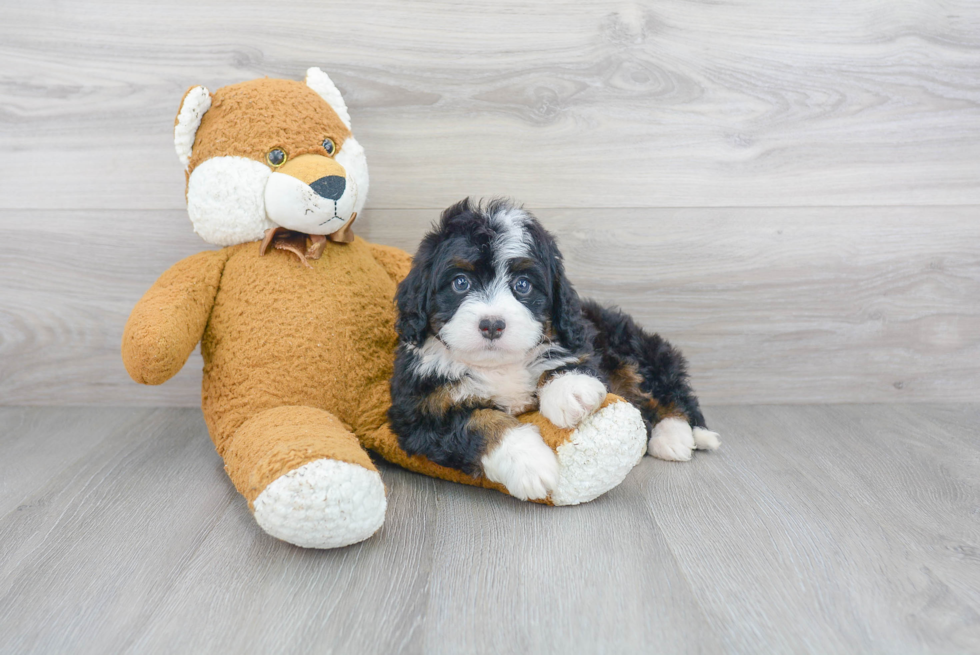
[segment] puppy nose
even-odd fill
[[[490,340],[494,340],[500,338],[506,326],[505,321],[499,318],[483,318],[479,324],[479,329],[483,337]]]
[[[335,175],[329,175],[318,179],[311,183],[310,187],[321,197],[332,200],[338,200],[343,196],[346,186],[346,181],[344,177]]]

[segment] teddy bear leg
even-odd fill
[[[556,452],[559,468],[558,481],[549,498],[553,505],[574,505],[590,501],[619,485],[636,464],[640,462],[646,450],[646,428],[639,410],[618,396],[609,394],[599,409],[585,418],[573,429],[558,428],[537,411],[519,417],[521,421],[532,423],[538,427],[543,439]]]
[[[547,499],[536,501],[556,505],[574,505],[590,501],[619,485],[642,458],[647,448],[647,430],[639,410],[619,396],[608,394],[598,410],[586,417],[574,428],[558,428],[538,411],[529,412],[517,417],[521,422],[534,425],[547,445],[555,452],[558,463],[558,482]],[[483,477],[472,477],[460,471],[440,466],[420,456],[409,456],[400,448],[397,438],[385,423],[379,428],[366,433],[363,444],[388,461],[418,473],[456,482],[495,489],[508,494],[506,487]]]
[[[225,468],[236,487],[246,498],[258,524],[270,535],[296,545],[309,548],[335,548],[362,541],[375,533],[384,521],[386,503],[384,487],[377,470],[355,436],[330,412],[309,407],[287,406],[266,410],[252,417],[239,427],[223,450]]]

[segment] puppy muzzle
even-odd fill
[[[341,165],[331,158],[318,155],[306,154],[291,159],[271,174],[266,184],[264,197],[266,213],[271,221],[287,229],[312,235],[329,235],[341,230],[352,218],[357,198],[356,185]]]

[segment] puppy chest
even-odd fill
[[[512,414],[518,414],[533,409],[537,404],[537,385],[540,372],[534,371],[523,365],[516,365],[489,369],[473,369],[467,378],[461,382],[457,388],[458,400],[470,398],[490,399],[502,409]]]

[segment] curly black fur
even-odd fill
[[[622,396],[640,409],[649,430],[660,420],[669,416],[680,416],[686,419],[692,427],[706,427],[697,399],[689,384],[686,361],[680,352],[658,334],[648,334],[628,315],[617,309],[603,307],[589,299],[583,303],[582,309],[585,316],[596,328],[595,351],[600,359],[599,368],[605,375],[612,392]]]
[[[411,371],[415,358],[403,354],[396,358],[391,388],[393,402],[388,414],[391,425],[403,450],[411,455],[421,454],[437,464],[456,469],[475,476],[480,474],[480,460],[487,447],[487,436],[469,421],[477,409],[494,410],[492,401],[436,404],[429,401],[452,381],[441,375],[417,376]]]

